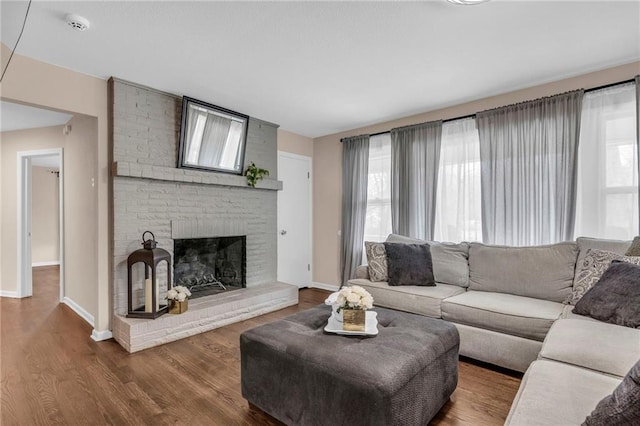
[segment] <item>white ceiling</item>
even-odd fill
[[[425,2],[225,2],[151,1],[129,2],[33,2],[18,53],[102,78],[113,76],[180,95],[186,95],[276,123],[283,128],[312,138],[519,89],[640,59],[640,1],[495,1],[473,6],[457,6],[442,0]],[[1,42],[12,48],[20,29],[27,1],[1,1]],[[65,13],[76,13],[91,21],[91,28],[84,32],[74,31],[63,22]]]
[[[63,125],[71,119],[72,115],[48,110],[4,101],[0,101],[0,132]]]

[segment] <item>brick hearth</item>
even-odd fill
[[[128,318],[119,314],[115,316],[113,334],[115,339],[129,352],[135,352],[155,346],[177,340],[260,315],[297,304],[298,300],[298,288],[289,284],[279,283],[269,283],[253,287],[234,291],[213,296],[207,296],[189,301],[189,308],[187,312],[177,315],[167,314],[153,320]]]

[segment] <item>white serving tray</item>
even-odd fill
[[[329,318],[328,322],[324,329],[327,332],[342,335],[365,336],[376,336],[378,333],[378,329],[377,312],[367,310],[365,313],[365,331],[351,331],[343,330],[343,324],[337,320],[332,314]]]

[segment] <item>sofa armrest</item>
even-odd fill
[[[356,279],[369,279],[368,266],[366,265],[361,265],[357,267],[356,272]]]

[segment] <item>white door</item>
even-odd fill
[[[278,179],[283,182],[283,190],[278,192],[278,271],[277,276],[279,281],[307,288],[311,283],[311,243],[312,230],[311,225],[311,158],[279,151],[278,156]]]

